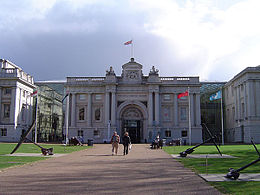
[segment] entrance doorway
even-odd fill
[[[126,131],[127,132],[128,132],[131,139],[131,142],[134,143],[140,143],[141,139],[141,121],[139,120],[123,120],[122,129],[123,133],[122,131],[122,137]]]

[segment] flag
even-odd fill
[[[216,100],[221,98],[222,97],[221,90],[220,90],[214,94],[211,95],[209,99],[210,99],[210,101]]]
[[[177,99],[178,97],[178,99],[182,97],[187,96],[189,95],[188,91],[186,91],[183,93],[178,94]]]
[[[132,40],[128,41],[123,44],[126,45],[132,44]]]
[[[34,90],[33,93],[29,94],[32,96],[36,96],[38,91],[36,90]]]

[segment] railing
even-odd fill
[[[90,83],[100,83],[104,81],[105,79],[105,77],[67,77],[67,83],[70,84],[76,84],[79,83],[77,84],[87,83],[85,84]]]
[[[33,80],[32,76],[31,76],[19,69],[11,68],[5,68],[0,70],[0,77],[3,78],[19,78],[28,82],[32,84],[33,84]]]
[[[199,81],[199,77],[160,77],[161,82],[164,83],[198,83]]]

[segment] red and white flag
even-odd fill
[[[185,92],[178,94],[177,98],[180,99],[178,98],[184,97],[189,95],[188,91],[185,91]]]
[[[132,40],[128,41],[123,44],[126,45],[132,44]]]

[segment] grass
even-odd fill
[[[0,156],[0,169],[18,165],[22,165],[28,163],[35,162],[35,161],[47,159],[48,158],[42,157],[29,157],[23,156],[25,157],[7,156]],[[90,147],[86,146],[66,146],[59,144],[40,144],[42,147],[47,148],[53,148],[54,154],[59,153],[70,153],[76,151],[82,150]],[[15,153],[41,153],[41,149],[35,145],[30,143],[23,143]],[[0,155],[9,154],[10,154],[16,145],[17,144],[7,143],[0,143]]]
[[[208,165],[206,168],[206,159],[193,159],[185,158],[179,159],[177,160],[183,163],[185,167],[191,168],[194,172],[199,173],[210,173],[208,174],[219,173],[224,174],[228,173],[228,169],[231,168],[237,169],[257,159],[258,155],[252,145],[226,145],[220,147],[220,151],[224,154],[232,155],[238,158],[229,159],[214,159],[208,158],[207,161]],[[218,188],[221,192],[231,194],[260,194],[260,190],[259,186],[260,182],[249,182],[234,181],[230,182],[208,182]],[[218,153],[215,146],[201,146],[197,148],[192,154],[216,154]],[[162,148],[168,153],[171,154],[177,154],[185,150],[191,146],[170,146]],[[241,173],[260,173],[260,162],[247,168],[241,171]],[[255,146],[257,146],[258,150],[260,149],[260,145],[259,144]]]

